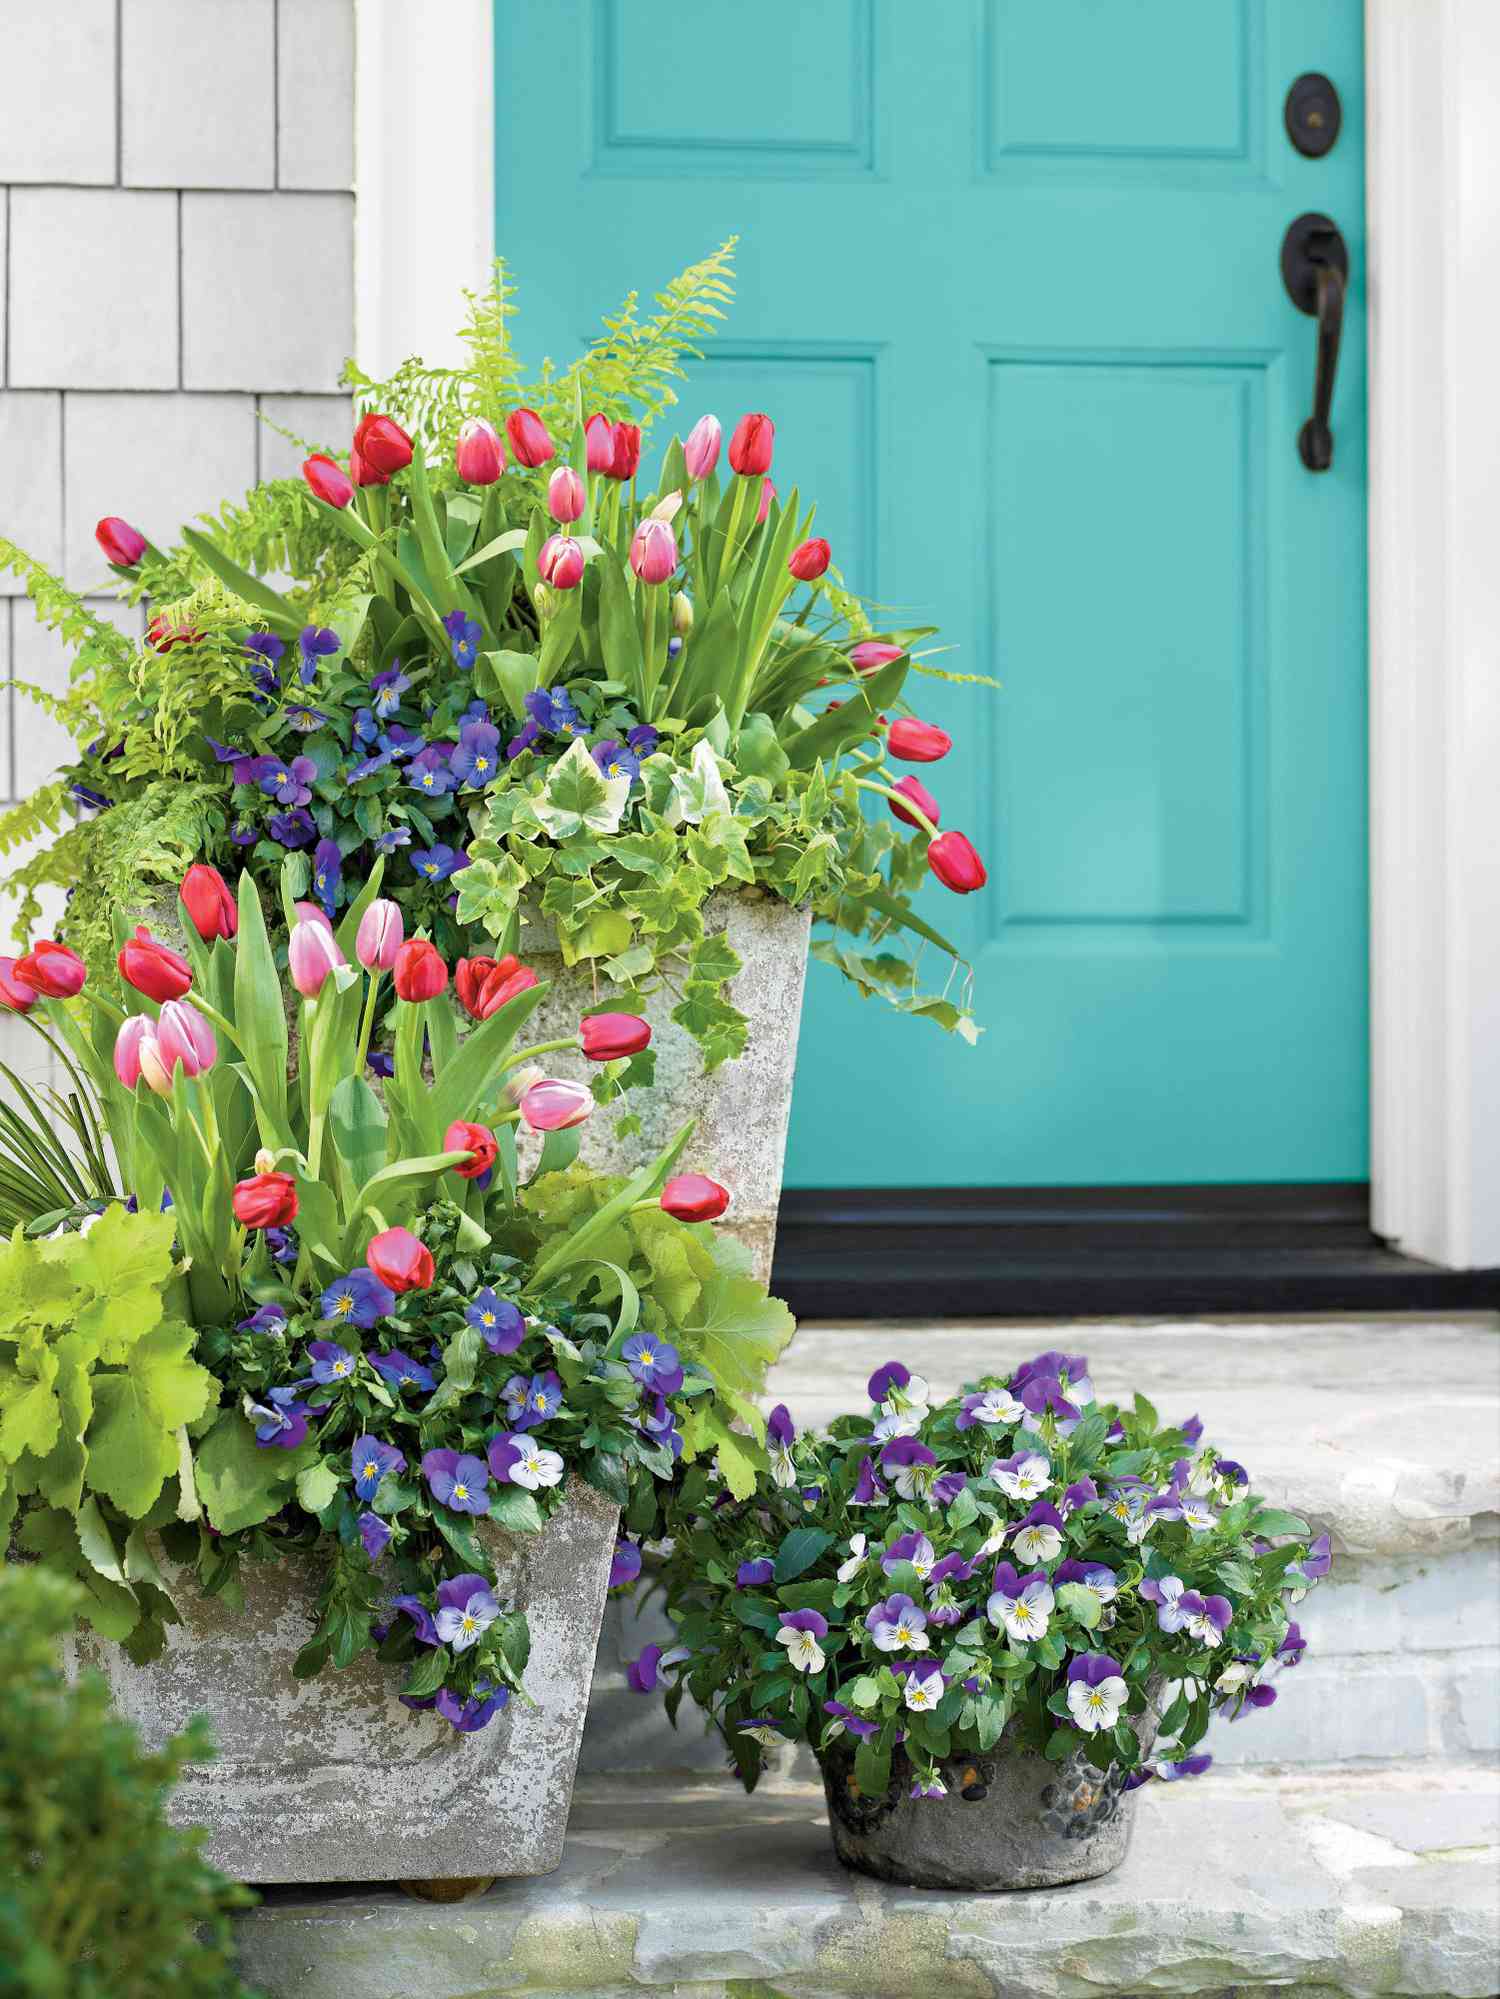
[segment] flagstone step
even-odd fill
[[[1077,1999],[1084,1994],[1285,1994],[1489,1999],[1500,1982],[1500,1776],[1471,1769],[1430,1766],[1420,1770],[1215,1776],[1141,1791],[1133,1846],[1113,1875],[1061,1889],[973,1897],[901,1888],[845,1872],[831,1854],[820,1791],[801,1784],[764,1789],[749,1800],[730,1783],[676,1786],[594,1780],[579,1789],[562,1867],[549,1877],[501,1883],[469,1902],[440,1906],[385,1889],[276,1889],[238,1923],[243,1975],[269,1999],[529,1999],[638,1999],[643,1991],[700,1999]]]
[[[949,1322],[922,1326],[805,1324],[772,1379],[769,1399],[785,1401],[802,1428],[866,1406],[865,1381],[878,1364],[899,1356],[942,1393],[1050,1347],[1087,1354],[1100,1395],[1123,1398],[1140,1388],[1166,1416],[1202,1415],[1207,1437],[1249,1467],[1257,1487],[1332,1535],[1335,1568],[1298,1611],[1310,1649],[1274,1707],[1214,1728],[1208,1746],[1222,1763],[1292,1765],[1417,1759],[1463,1761],[1500,1752],[1500,1329],[1493,1315],[1475,1317],[1050,1324]],[[657,1700],[626,1689],[622,1665],[650,1641],[669,1642],[659,1605],[611,1606],[606,1621],[582,1756],[586,1772],[720,1768],[724,1757],[687,1701],[674,1732]]]

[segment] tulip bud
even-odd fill
[[[0,956],[0,1009],[24,1015],[35,1005],[38,994],[15,976],[16,959],[11,956]]]
[[[538,572],[555,589],[566,591],[576,588],[581,580],[585,564],[584,552],[576,538],[556,533],[544,542],[538,556]]]
[[[533,1086],[545,1080],[545,1072],[539,1065],[529,1064],[512,1072],[505,1083],[501,1093],[505,1101],[513,1107],[518,1107],[522,1099]]]
[[[601,412],[597,412],[588,419],[585,429],[586,467],[589,473],[608,473],[613,460],[613,425],[608,417]]]
[[[498,481],[505,469],[507,460],[504,444],[493,426],[483,418],[470,418],[460,426],[455,451],[455,466],[460,478],[469,484],[488,486]]]
[[[571,466],[559,465],[549,479],[547,502],[549,511],[558,523],[569,524],[578,520],[584,511],[586,497],[583,482]]]
[[[195,645],[203,639],[203,632],[188,621],[176,620],[166,613],[159,613],[149,622],[146,635],[147,641],[156,652],[165,655],[179,645]]]
[[[849,659],[856,671],[861,674],[872,672],[904,656],[905,648],[872,640],[860,642],[850,649]]]
[[[641,433],[639,427],[625,422],[620,422],[613,425],[611,462],[607,470],[608,476],[622,483],[634,478],[638,470],[641,447]]]
[[[303,461],[302,470],[305,481],[316,498],[330,506],[341,509],[349,505],[354,493],[354,483],[331,457],[317,452]]]
[[[800,544],[792,553],[788,560],[788,569],[795,579],[806,582],[816,580],[825,574],[831,562],[831,547],[827,540],[819,537],[810,539]]]
[[[526,1090],[519,1104],[522,1118],[532,1131],[547,1132],[570,1128],[581,1124],[589,1118],[594,1107],[593,1096],[587,1087],[565,1080],[543,1078]]]
[[[105,517],[98,522],[95,532],[96,540],[107,560],[113,567],[128,569],[137,566],[147,547],[146,540],[134,527],[120,517]]]
[[[125,1019],[117,1033],[113,1056],[114,1067],[118,1080],[128,1090],[134,1090],[141,1076],[141,1047],[145,1038],[153,1035],[153,1023],[147,1015],[132,1015]]]
[[[355,441],[351,446],[349,454],[349,476],[355,488],[388,485],[390,476],[379,471],[363,457]]]
[[[442,1148],[445,1152],[469,1150],[470,1160],[451,1168],[458,1176],[467,1179],[476,1179],[493,1169],[497,1156],[497,1146],[493,1132],[487,1126],[460,1120],[450,1124],[444,1135]]]
[[[154,1001],[162,1002],[181,998],[192,986],[192,969],[185,958],[153,938],[146,926],[138,926],[134,937],[128,940],[117,955],[117,967],[124,981]]]
[[[937,801],[915,776],[909,775],[899,780],[893,788],[908,797],[933,827],[940,823],[940,809]],[[889,804],[892,814],[902,823],[916,827],[922,824],[912,813],[890,799]]]
[[[683,1222],[713,1221],[726,1212],[731,1198],[727,1189],[706,1176],[691,1173],[672,1177],[665,1183],[660,1199],[660,1206],[669,1215]]]
[[[413,454],[413,440],[395,420],[383,414],[370,413],[362,417],[354,432],[353,445],[366,469],[378,475],[381,483],[410,464]]]
[[[914,717],[903,717],[890,724],[887,735],[887,746],[889,754],[903,761],[935,762],[946,756],[952,748],[952,737],[939,727]]]
[[[674,532],[666,522],[647,517],[638,524],[631,542],[629,558],[631,568],[640,579],[649,584],[664,583],[675,571],[678,564],[678,553]]]
[[[373,1238],[367,1248],[365,1261],[369,1269],[391,1291],[398,1294],[431,1286],[434,1276],[434,1262],[430,1251],[406,1228],[399,1226],[385,1230]]]
[[[86,969],[81,958],[68,947],[52,940],[41,940],[24,956],[14,961],[13,978],[30,991],[43,997],[59,999],[73,997],[85,983]]]
[[[372,901],[362,916],[357,932],[355,948],[357,960],[368,970],[385,972],[392,969],[404,935],[403,917],[399,907],[393,900],[378,898]]]
[[[511,412],[506,419],[506,429],[512,450],[518,463],[526,468],[536,468],[548,462],[555,454],[555,447],[541,418],[532,410],[524,408]]]
[[[755,476],[768,471],[772,461],[774,442],[774,426],[769,416],[763,413],[751,413],[742,417],[731,438],[728,450],[729,462],[734,472],[743,476]]]
[[[777,497],[777,490],[773,482],[767,479],[763,483],[756,519],[756,525],[763,524],[767,518],[772,503]]]
[[[399,946],[394,959],[393,972],[396,994],[402,1001],[417,1003],[435,998],[446,988],[448,976],[447,966],[434,946],[427,938],[408,939]]]
[[[289,1226],[296,1218],[299,1206],[295,1178],[291,1175],[273,1170],[257,1171],[252,1177],[237,1183],[231,1196],[234,1215],[248,1230]]]
[[[160,1096],[170,1096],[173,1086],[173,1071],[165,1061],[155,1034],[148,1031],[141,1036],[137,1045],[138,1075],[153,1093]]]
[[[684,454],[688,476],[693,482],[705,479],[714,471],[719,458],[722,433],[720,423],[716,416],[709,414],[700,418],[690,432],[684,446]]]
[[[684,638],[691,633],[694,623],[694,608],[691,598],[684,592],[675,592],[671,601],[672,621],[674,631],[680,636]]]
[[[289,971],[294,985],[303,998],[316,999],[332,969],[345,961],[329,927],[323,922],[317,922],[304,918],[296,923],[291,932],[288,948]]]
[[[313,923],[332,933],[333,927],[331,920],[319,904],[308,901],[299,901],[294,903],[294,911],[298,921]]]
[[[156,1027],[156,1038],[162,1062],[171,1075],[180,1064],[186,1076],[195,1077],[214,1065],[218,1051],[215,1037],[208,1023],[188,1001],[172,1000],[162,1005]]]
[[[586,1016],[580,1024],[579,1036],[582,1053],[592,1061],[610,1061],[632,1056],[648,1047],[652,1037],[652,1029],[645,1019],[625,1013],[610,1012]]]
[[[969,840],[959,831],[950,831],[938,835],[928,845],[928,860],[932,871],[945,886],[956,893],[968,893],[983,888],[987,881],[987,872],[979,855]]]
[[[237,932],[238,914],[236,901],[218,870],[211,865],[198,863],[188,869],[180,886],[179,895],[198,934],[206,943],[218,938],[233,939]]]

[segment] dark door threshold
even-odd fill
[[[772,1287],[802,1318],[1038,1317],[1500,1310],[1500,1269],[1453,1271],[1400,1255],[1370,1232],[1367,1184],[1062,1189],[787,1189],[782,1198]]]

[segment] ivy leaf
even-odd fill
[[[586,828],[600,834],[614,834],[618,829],[630,791],[629,777],[606,778],[594,761],[582,739],[577,737],[551,770],[542,797],[533,804],[536,817],[545,830],[556,840],[564,840]]]
[[[1257,1536],[1282,1535],[1293,1535],[1305,1538],[1311,1531],[1308,1522],[1295,1514],[1280,1509],[1268,1508],[1256,1513],[1253,1520],[1253,1529]]]
[[[664,818],[669,826],[675,827],[684,823],[701,824],[711,812],[730,817],[732,809],[715,750],[706,739],[701,739],[694,749],[688,769],[677,766],[672,771],[670,793],[665,803]]]

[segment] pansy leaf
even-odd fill
[[[834,1536],[821,1529],[806,1527],[793,1529],[782,1541],[775,1560],[775,1580],[779,1583],[791,1582],[812,1566],[832,1543]]]
[[[403,1695],[413,1698],[424,1698],[437,1692],[444,1682],[452,1663],[446,1647],[438,1646],[423,1653],[416,1662],[402,1690]]]
[[[875,1737],[860,1742],[855,1759],[855,1783],[862,1794],[873,1801],[883,1798],[889,1786],[891,1758],[890,1750]]]
[[[496,1524],[510,1532],[523,1533],[539,1533],[543,1525],[541,1514],[534,1495],[520,1487],[505,1485],[491,1495],[490,1517]]]
[[[432,1522],[443,1539],[464,1564],[467,1571],[484,1572],[488,1565],[481,1546],[472,1526],[463,1518],[439,1508],[433,1511]]]
[[[1057,1590],[1057,1600],[1061,1608],[1086,1629],[1092,1631],[1099,1623],[1102,1613],[1101,1601],[1095,1592],[1082,1583],[1065,1582]]]
[[[1256,1512],[1253,1519],[1253,1529],[1257,1536],[1284,1535],[1307,1536],[1311,1530],[1308,1522],[1295,1514],[1277,1508],[1268,1508]]]

